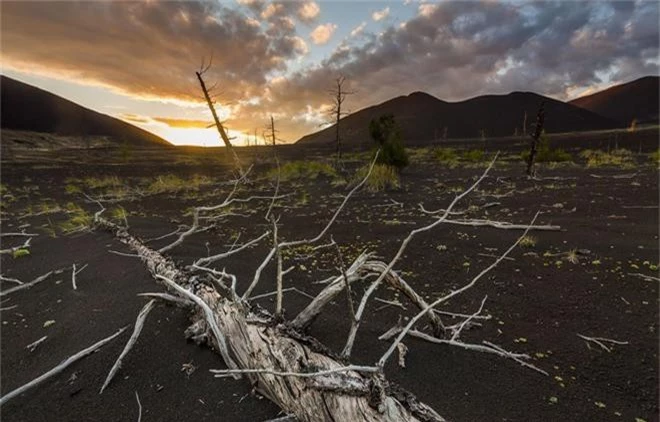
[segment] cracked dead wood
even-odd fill
[[[68,358],[58,365],[42,375],[22,386],[8,393],[0,398],[0,406],[19,395],[38,385],[49,378],[63,371],[72,364],[84,357],[94,352],[106,344],[113,340],[118,336],[125,331],[127,327],[122,328],[112,335],[75,354]]]
[[[285,324],[278,324],[274,317],[262,311],[253,311],[247,302],[240,299],[232,300],[222,296],[213,286],[212,282],[203,282],[203,276],[197,276],[178,268],[172,261],[146,246],[122,228],[102,218],[97,218],[96,225],[112,232],[116,238],[128,246],[140,256],[147,267],[156,278],[177,294],[195,302],[203,311],[194,313],[193,320],[196,326],[192,333],[200,334],[210,330],[220,332],[225,342],[228,367],[245,375],[259,392],[279,406],[285,413],[295,415],[299,421],[341,420],[362,421],[444,421],[442,417],[429,407],[418,401],[410,394],[387,382],[381,373],[348,371],[345,375],[357,380],[354,384],[369,387],[362,390],[346,388],[346,380],[337,371],[348,366],[339,360],[329,351],[314,339],[302,335]],[[274,371],[278,373],[301,373],[331,371],[321,377],[300,377],[269,374],[263,371]],[[217,342],[211,342],[214,348],[223,347]]]

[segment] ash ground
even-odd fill
[[[547,377],[500,357],[407,339],[408,353],[405,370],[392,363],[386,369],[387,375],[451,421],[582,421],[658,421],[658,283],[630,275],[636,273],[658,277],[658,168],[645,154],[635,154],[633,168],[588,168],[576,157],[574,165],[540,166],[541,181],[526,180],[516,145],[502,145],[503,155],[479,189],[456,207],[468,216],[525,224],[541,209],[538,224],[561,225],[561,232],[532,232],[530,245],[518,248],[474,288],[441,308],[471,314],[487,294],[486,311],[493,318],[464,334],[464,340],[479,343],[485,339],[509,350],[533,355],[532,363],[550,373]],[[230,187],[221,184],[231,177],[222,151],[156,151],[116,152],[110,161],[106,150],[87,151],[34,152],[2,162],[2,232],[37,232],[27,256],[2,255],[2,275],[27,281],[56,268],[65,271],[29,289],[2,297],[1,368],[3,395],[49,370],[67,357],[132,323],[146,300],[137,293],[163,291],[138,259],[111,254],[109,250],[131,253],[105,232],[68,233],[98,208],[80,194],[119,199],[107,205],[108,215],[120,222],[123,208],[132,233],[145,240],[156,238],[190,222],[190,207],[221,202]],[[2,406],[2,421],[108,421],[137,419],[136,390],[140,395],[144,420],[180,421],[185,420],[257,421],[277,417],[279,408],[252,392],[247,382],[213,378],[208,369],[225,367],[217,354],[184,340],[187,312],[160,304],[149,316],[139,340],[106,392],[99,396],[99,388],[129,336],[128,332],[52,379]],[[447,167],[422,151],[413,156],[413,165],[402,172],[400,189],[376,193],[358,192],[330,231],[348,262],[367,249],[389,261],[408,231],[433,220],[418,209],[419,202],[429,209],[442,208],[484,171],[484,162]],[[425,298],[431,299],[467,283],[515,241],[521,232],[441,224],[437,229],[416,237],[395,269]],[[283,239],[313,237],[326,223],[348,190],[337,178],[323,176],[282,182],[281,193],[291,195],[276,204]],[[190,237],[170,255],[184,266],[199,257],[229,249],[240,232],[239,244],[263,233],[267,228],[264,216],[268,200],[231,210],[235,215],[217,221],[216,229]],[[390,301],[399,299],[405,309],[374,300],[367,309],[351,361],[360,364],[373,364],[389,345],[376,338],[395,324],[399,316],[412,316],[416,309],[389,289],[380,289],[374,297]],[[285,279],[286,287],[294,287],[313,295],[324,287],[314,282],[336,274],[336,256],[331,249],[312,255],[300,248],[285,256],[285,266],[297,266]],[[312,325],[311,334],[336,351],[342,348],[349,328],[346,298],[342,296]],[[266,241],[215,265],[237,275],[239,290],[244,290],[271,245]],[[242,188],[237,197],[273,193],[271,150],[238,150],[255,162],[252,185]],[[281,162],[329,158],[332,151],[283,148],[278,151]],[[292,292],[285,295],[286,316],[292,317],[308,303],[308,297]],[[614,345],[610,353],[580,339],[577,334],[627,341],[628,345]],[[274,291],[274,263],[270,263],[256,294]],[[365,163],[363,155],[348,154],[346,176]],[[77,277],[78,290],[71,289],[71,265],[89,265]],[[31,353],[24,347],[47,334],[48,339]],[[3,238],[3,249],[23,242],[21,238]],[[149,244],[157,249],[173,239],[150,240]],[[273,310],[272,297],[257,302]],[[364,288],[354,287],[354,300],[358,301]],[[567,259],[570,251],[577,251],[577,263]],[[144,196],[136,196],[127,187],[140,189]]]

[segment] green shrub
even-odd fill
[[[394,167],[399,170],[405,167],[409,164],[409,159],[406,151],[404,147],[401,132],[392,114],[380,116],[378,119],[372,119],[369,125],[370,134],[373,140],[377,143],[381,150],[381,152],[378,158],[378,163]]]
[[[398,171],[395,167],[383,164],[375,164],[371,173],[365,184],[365,188],[370,192],[379,192],[388,189],[396,189],[400,187],[400,183]],[[364,179],[369,169],[369,165],[360,168],[356,173],[350,185],[354,186]]]
[[[315,180],[321,175],[332,178],[336,178],[337,174],[336,169],[324,162],[316,161],[301,161],[290,161],[281,166],[279,172],[280,176],[280,180],[285,181],[300,179]],[[278,172],[278,168],[273,168],[267,174],[267,176],[274,179],[277,178]]]
[[[463,153],[462,157],[465,161],[472,162],[479,162],[483,161],[485,157],[485,152],[482,150],[478,149],[474,149],[472,150],[468,150]]]
[[[148,193],[155,194],[169,192],[176,192],[182,190],[198,189],[202,186],[208,185],[213,183],[213,180],[209,177],[198,175],[185,179],[173,174],[160,175],[149,183],[146,189]]]
[[[566,152],[562,149],[553,149],[551,148],[547,137],[544,132],[541,136],[539,143],[537,147],[536,162],[540,163],[547,162],[565,162],[572,161],[572,157],[571,154]],[[522,158],[526,163],[529,158],[530,151],[524,151],[522,154]]]
[[[446,165],[450,167],[454,167],[458,165],[459,157],[455,149],[451,148],[445,148],[439,147],[434,150],[435,159],[439,162]]]
[[[30,251],[26,248],[21,248],[14,250],[12,253],[13,258],[19,258],[21,257],[30,255]]]
[[[624,149],[615,149],[609,153],[599,150],[591,150],[587,149],[580,153],[580,157],[586,160],[586,164],[588,168],[613,166],[616,167],[627,168],[631,168],[635,167],[635,163],[633,159],[633,155],[631,151]]]

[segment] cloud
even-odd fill
[[[384,9],[376,11],[372,13],[372,19],[375,21],[380,21],[388,17],[390,13],[390,9],[389,7],[385,7]]]
[[[214,124],[210,121],[190,119],[181,119],[162,117],[152,117],[151,120],[163,123],[171,127],[176,128],[194,128],[205,129]]]
[[[327,43],[334,33],[338,25],[331,23],[325,23],[327,24],[318,25],[310,34],[310,38],[314,44],[318,45],[322,45]]]
[[[445,100],[456,101],[487,93],[506,93],[516,90],[533,91],[566,100],[594,86],[626,81],[648,74],[659,74],[658,18],[660,5],[656,2],[543,2],[519,0],[514,2],[458,1],[416,4],[418,13],[407,21],[387,24],[379,35],[368,33],[365,21],[352,30],[349,38],[322,60],[310,61],[292,71],[291,64],[314,48],[313,44],[327,43],[338,27],[330,22],[315,28],[306,43],[295,26],[304,21],[299,12],[306,3],[239,0],[233,9],[220,3],[174,2],[61,2],[3,2],[2,24],[3,38],[2,61],[4,67],[103,86],[140,98],[201,106],[199,120],[208,118],[195,74],[202,56],[213,54],[213,66],[205,76],[210,86],[217,82],[218,105],[231,105],[219,109],[231,130],[251,132],[263,126],[272,113],[283,138],[292,142],[311,130],[318,130],[330,98],[327,91],[340,73],[348,77],[347,89],[360,92],[346,99],[346,108],[355,110],[415,91],[425,91]]]
[[[350,37],[356,37],[362,34],[367,25],[367,22],[364,21],[362,22],[350,32]]]
[[[300,20],[306,23],[310,23],[316,21],[320,13],[320,7],[316,2],[312,1],[308,1],[301,4],[297,11],[297,15]]]
[[[9,68],[103,86],[140,98],[197,102],[202,100],[194,73],[203,57],[213,56],[213,66],[205,76],[210,83],[217,82],[225,99],[232,100],[260,94],[269,73],[286,71],[287,62],[307,52],[306,45],[285,17],[279,17],[264,31],[249,16],[215,3],[179,2],[76,2],[53,3],[11,2],[3,5],[2,21],[3,35],[2,64]]]
[[[124,113],[119,115],[119,118],[126,121],[134,123],[148,123],[152,120],[151,119],[145,116],[138,115],[130,113]]]

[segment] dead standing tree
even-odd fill
[[[534,166],[537,153],[538,146],[541,136],[543,132],[544,120],[545,116],[544,109],[545,102],[542,102],[540,106],[537,114],[537,118],[534,132],[531,136],[530,150],[527,162],[526,174],[530,177],[535,178],[535,170]]]
[[[226,148],[232,156],[235,165],[241,175],[245,174],[244,173],[239,157],[234,149],[223,125],[218,116],[216,111],[208,89],[207,88],[203,76],[210,68],[212,64],[212,56],[208,63],[206,66],[203,60],[199,71],[195,72],[204,94],[205,99],[214,119],[215,125]]]
[[[328,112],[332,118],[331,122],[335,124],[336,165],[337,169],[339,167],[341,160],[341,156],[342,152],[341,148],[340,125],[341,119],[349,114],[348,112],[342,110],[342,106],[348,95],[356,94],[354,91],[348,91],[344,89],[344,84],[346,80],[345,76],[341,75],[335,81],[335,88],[328,91],[333,98],[333,106]]]

